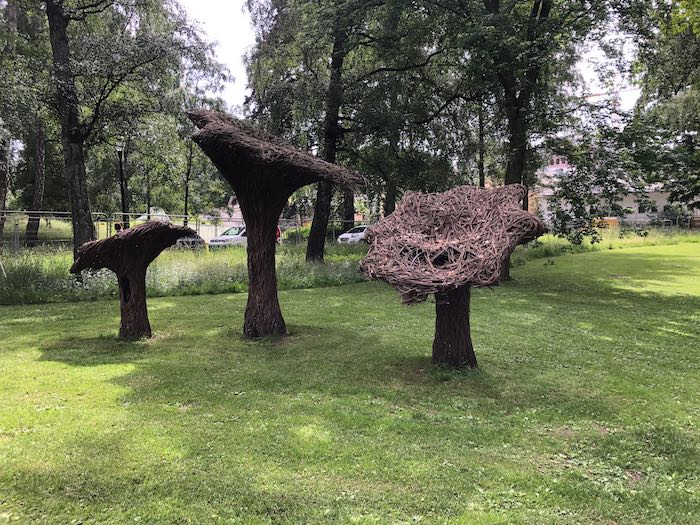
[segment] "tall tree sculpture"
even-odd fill
[[[189,228],[158,221],[150,221],[133,228],[123,230],[110,238],[85,243],[78,249],[78,257],[69,272],[76,274],[86,269],[98,269],[107,268],[117,275],[120,295],[121,317],[120,338],[130,340],[151,337],[152,333],[147,311],[145,277],[148,266],[165,249],[175,244],[179,238],[194,236],[195,232]]]
[[[470,335],[469,316],[470,286],[491,286],[499,283],[503,266],[517,245],[534,239],[543,234],[546,229],[540,219],[522,209],[521,204],[527,189],[522,185],[516,184],[488,190],[469,186],[461,186],[443,193],[425,194],[407,192],[395,212],[369,229],[371,248],[361,263],[361,270],[370,277],[384,280],[397,290],[406,305],[425,301],[430,294],[434,294],[436,301],[436,325],[432,359],[435,364],[476,367],[477,363]]]
[[[340,166],[329,163],[296,148],[281,139],[266,134],[224,113],[199,110],[188,114],[199,130],[192,138],[213,162],[226,180],[231,184],[240,204],[248,234],[248,260],[249,292],[244,325],[244,336],[254,338],[272,335],[286,335],[286,328],[278,302],[275,263],[275,231],[283,208],[294,191],[303,186],[321,181],[350,187],[363,184],[363,178],[358,174]]]

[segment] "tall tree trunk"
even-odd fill
[[[342,134],[339,118],[340,108],[343,100],[342,79],[342,69],[346,51],[345,47],[347,35],[343,28],[336,27],[334,31],[334,37],[330,68],[330,79],[326,99],[326,113],[324,121],[322,158],[331,163],[336,163],[338,142]],[[323,261],[326,236],[330,214],[332,187],[328,182],[319,182],[313,220],[307,245],[306,261]]]
[[[29,217],[26,229],[26,243],[28,247],[35,247],[38,243],[38,233],[40,222],[40,214],[34,214],[30,212],[39,212],[42,208],[45,185],[45,131],[43,119],[38,118],[36,127],[34,164],[35,164],[32,198]]]
[[[74,258],[76,258],[78,249],[85,243],[95,239],[95,230],[90,210],[90,206],[87,191],[83,140],[64,142],[64,171],[67,175],[67,179],[71,204],[71,215],[73,231],[73,244]]]
[[[138,266],[128,271],[118,274],[118,280],[120,295],[121,323],[119,337],[126,340],[133,340],[151,337],[152,333],[147,310],[145,277],[146,269]]]
[[[125,175],[124,169],[124,165],[126,162],[126,152],[121,150],[118,154],[119,183],[121,200],[122,222],[124,228],[130,228],[129,209],[129,204],[128,181]]]
[[[388,216],[395,211],[397,195],[397,189],[396,184],[393,179],[386,182],[385,194],[384,207],[384,216]]]
[[[505,178],[505,184],[522,184],[524,180],[528,149],[527,130],[526,120],[524,114],[525,110],[522,104],[528,102],[522,100],[523,92],[519,97],[511,96],[513,97],[506,96],[511,100],[506,112],[508,137],[509,144],[508,149],[508,160]],[[501,277],[502,282],[506,281],[510,279],[510,259],[508,259],[503,266]]]
[[[524,109],[518,101],[508,108],[506,113],[507,119],[508,147],[508,160],[505,178],[505,184],[519,184],[523,183],[526,164],[527,164],[527,130],[524,113]]]
[[[351,188],[343,188],[343,232],[348,231],[354,227],[355,211],[355,207],[354,190]]]
[[[478,143],[478,163],[479,183],[479,187],[484,188],[485,186],[485,129],[483,109],[483,102],[480,102],[478,112],[478,126],[479,130]]]
[[[87,189],[84,150],[85,138],[81,127],[78,98],[70,61],[70,49],[67,31],[69,19],[60,0],[45,0],[53,58],[54,73],[56,81],[56,94],[61,125],[64,160],[64,175],[70,196],[72,217],[74,258],[77,258],[77,252],[82,244],[95,239],[95,231],[92,219]]]
[[[6,218],[4,211],[6,209],[7,201],[7,197],[9,186],[9,171],[10,149],[10,141],[4,129],[0,128],[0,251],[4,243],[4,229]]]
[[[152,201],[151,194],[151,183],[150,170],[147,170],[145,175],[146,179],[146,193],[147,215],[147,220],[150,221],[151,219],[151,209]],[[186,218],[184,225],[187,226]]]
[[[465,286],[449,291],[435,294],[436,306],[436,313],[435,336],[433,346],[432,363],[441,364],[455,367],[466,366],[477,368],[477,362],[471,339],[469,319],[470,309],[470,286]]]
[[[3,16],[5,23],[7,39],[4,49],[5,55],[13,55],[15,51],[16,47],[17,31],[20,8],[17,0],[8,0],[5,6]]]
[[[275,203],[269,202],[262,196],[245,195],[241,192],[239,197],[246,225],[248,249],[247,247],[249,287],[247,306],[245,311],[244,334],[246,338],[255,338],[270,336],[286,335],[286,327],[280,308],[277,292],[277,283],[275,262],[276,232],[278,221],[286,200]]]
[[[4,243],[4,230],[6,219],[4,212],[7,205],[7,196],[9,189],[10,151],[11,143],[11,138],[9,130],[0,127],[0,252]],[[3,17],[5,21],[5,32],[7,36],[3,52],[6,57],[14,56],[15,52],[15,41],[17,37],[17,28],[19,9],[16,0],[8,0],[5,6]]]
[[[184,216],[185,216],[183,224],[188,227],[189,204],[190,184],[192,169],[194,150],[194,141],[190,138],[188,142],[188,149],[186,169],[185,177],[184,182]]]

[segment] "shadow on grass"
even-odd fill
[[[85,338],[71,337],[55,341],[43,347],[40,361],[55,361],[74,366],[94,366],[129,363],[139,361],[145,358],[149,348],[149,341],[123,341],[114,336],[102,336]]]
[[[215,316],[195,326],[183,327],[168,339],[126,344],[108,336],[88,339],[70,338],[56,341],[42,348],[42,359],[82,366],[139,361],[140,367],[132,373],[166,378],[151,388],[161,389],[156,398],[185,389],[197,397],[208,398],[212,382],[221,386],[211,402],[227,402],[216,395],[221,391],[303,392],[364,394],[420,403],[445,395],[477,397],[493,410],[509,413],[515,409],[543,409],[555,403],[570,415],[613,417],[616,407],[575,379],[578,370],[594,367],[602,379],[620,370],[605,370],[617,358],[609,338],[635,334],[641,338],[651,331],[669,331],[667,340],[697,337],[692,325],[693,313],[700,310],[699,296],[671,296],[619,287],[617,280],[605,276],[636,268],[633,277],[636,281],[661,281],[693,267],[688,256],[673,257],[616,252],[606,259],[608,266],[597,273],[572,273],[561,277],[562,267],[539,269],[537,261],[491,297],[484,297],[493,291],[480,291],[472,308],[476,350],[483,367],[477,371],[450,371],[432,367],[429,357],[434,315],[431,303],[412,311],[391,302],[382,305],[396,313],[386,325],[350,328],[339,322],[325,322],[302,309],[310,299],[302,293],[290,316],[289,337],[247,341],[241,335],[241,319],[224,328]],[[377,286],[357,286],[352,298],[340,307],[350,312],[362,312],[362,306],[376,301]],[[642,358],[681,370],[689,365],[687,357],[660,349]],[[187,331],[208,331],[217,332],[218,342],[196,340]],[[570,256],[573,267],[590,265],[584,258],[598,257],[600,253]],[[624,307],[644,311],[641,323],[620,310]],[[413,327],[416,311],[423,314],[418,335]],[[140,382],[124,377],[122,385],[137,389]],[[138,399],[148,399],[149,391],[134,392]],[[328,308],[329,318],[336,319],[338,307]],[[558,369],[560,378],[542,373]],[[361,319],[361,313],[355,313],[350,317]],[[401,331],[414,329],[408,336]]]

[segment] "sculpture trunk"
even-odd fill
[[[286,327],[278,301],[276,271],[275,265],[276,229],[281,208],[274,207],[263,209],[256,214],[247,214],[246,223],[248,238],[248,264],[249,290],[244,325],[244,336],[250,338],[286,335]]]
[[[458,367],[462,366],[477,367],[477,362],[471,339],[469,319],[470,293],[470,286],[463,286],[452,290],[435,294],[436,304],[436,314],[435,337],[433,345],[432,363]]]
[[[335,183],[344,186],[357,186],[363,182],[362,176],[296,148],[283,140],[266,134],[228,115],[209,111],[195,111],[188,114],[199,130],[192,138],[211,159],[224,177],[231,185],[240,206],[246,226],[248,259],[249,292],[244,324],[244,336],[248,338],[286,335],[286,328],[278,300],[275,264],[276,230],[280,215],[290,196],[300,187],[319,181],[319,198],[325,198],[321,188],[328,189],[327,198],[330,206],[330,184]],[[310,237],[307,249],[307,259],[322,258],[328,215],[316,239],[323,241],[317,246]],[[321,226],[319,222],[325,212],[321,210],[314,218],[312,233]],[[335,153],[326,146],[325,153]]]
[[[146,267],[133,269],[118,275],[118,281],[120,293],[121,319],[120,333],[119,338],[127,340],[134,340],[144,338],[150,338],[152,334],[150,323],[148,318],[146,298],[146,285],[145,281]]]

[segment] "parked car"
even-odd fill
[[[340,243],[352,243],[367,242],[367,233],[368,225],[361,225],[353,228],[347,232],[340,235],[337,240]]]
[[[209,248],[217,248],[237,246],[247,246],[247,235],[245,226],[236,226],[226,230],[220,235],[212,239],[209,243]]]
[[[206,248],[206,243],[204,239],[198,235],[195,235],[190,237],[186,237],[178,239],[174,247],[181,249],[186,249],[197,250]]]

